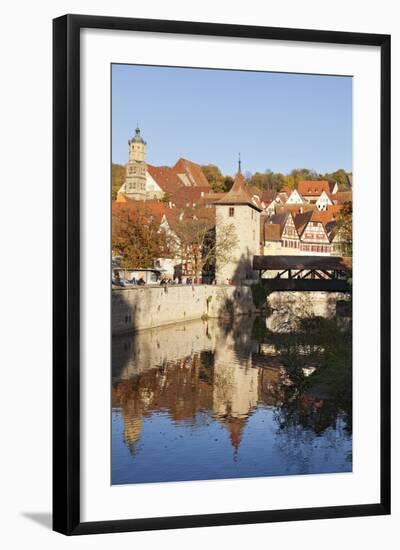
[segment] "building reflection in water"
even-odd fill
[[[123,418],[125,443],[134,454],[140,439],[144,418],[158,412],[166,413],[174,423],[184,422],[194,425],[200,412],[206,412],[223,425],[228,432],[235,455],[240,446],[248,419],[260,405],[278,408],[281,417],[277,423],[280,430],[287,422],[295,420],[318,430],[318,422],[322,420],[322,430],[331,424],[339,413],[335,407],[324,421],[320,413],[326,401],[324,390],[301,392],[288,375],[289,370],[285,364],[285,353],[271,342],[261,341],[254,336],[254,318],[244,317],[232,323],[226,323],[215,320],[199,321],[151,330],[113,339],[113,371],[112,404],[114,410],[119,411]],[[303,362],[298,355],[302,373],[313,372],[314,368]],[[332,410],[331,401],[326,408]],[[321,417],[313,424],[316,415]]]

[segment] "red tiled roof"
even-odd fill
[[[152,177],[165,193],[169,193],[171,194],[177,191],[182,185],[182,183],[179,179],[176,173],[171,168],[167,167],[158,167],[147,164],[147,169],[149,173]]]
[[[310,221],[317,223],[321,223],[324,225],[329,221],[330,217],[329,213],[324,211],[314,210],[311,217]]]
[[[289,212],[293,214],[303,213],[318,208],[314,205],[305,203],[306,204],[292,204],[276,205],[276,213],[287,212]]]
[[[202,201],[203,197],[206,198],[206,196],[211,189],[208,187],[199,187],[182,187],[172,194],[171,201],[176,207],[181,208],[188,206],[192,207]]]
[[[339,191],[331,198],[336,202],[334,203],[342,205],[346,202],[351,202],[352,200],[352,191]]]
[[[212,204],[219,200],[223,198],[226,194],[225,192],[220,192],[216,193],[210,192],[206,194],[205,194],[202,201],[204,203]]]
[[[334,186],[335,185],[326,180],[303,180],[298,183],[297,189],[300,194],[305,197],[310,196],[319,196],[324,190],[327,194],[331,193]]]
[[[229,192],[225,193],[223,197],[214,204],[232,204],[232,205],[236,204],[241,205],[245,204],[250,206],[260,211],[262,210],[260,203],[252,194],[249,190],[241,173],[237,173],[232,187]]]
[[[148,164],[147,167],[148,172],[164,192],[172,194],[185,185],[185,181],[180,176],[186,175],[186,182],[189,182],[190,186],[186,185],[186,187],[200,187],[210,189],[210,185],[201,168],[200,165],[186,159],[179,159],[173,167],[158,167]]]
[[[321,223],[325,226],[330,222],[335,220],[339,213],[342,208],[342,205],[329,205],[326,211],[314,210],[310,221]]]
[[[191,161],[186,159],[180,158],[176,163],[172,169],[172,170],[176,175],[181,174],[186,174],[192,186],[203,187],[210,188],[210,185],[201,168],[201,166]]]
[[[328,206],[327,211],[320,211],[313,205],[303,205],[303,212],[295,212],[291,205],[286,205],[282,207],[278,207],[278,211],[275,217],[268,218],[271,220],[277,219],[284,220],[283,216],[287,215],[288,213],[292,213],[296,229],[299,236],[301,237],[307,225],[311,221],[317,223],[321,223],[329,233],[330,228],[327,229],[328,224],[332,224],[335,220],[342,207],[339,205]]]
[[[343,206],[342,204],[336,204],[332,205],[329,205],[327,208],[327,214],[328,212],[330,216],[330,220],[329,221],[333,219],[336,219],[341,210],[342,210]]]
[[[207,221],[211,228],[215,225],[216,221],[216,213],[215,208],[208,208],[203,206],[203,207],[196,208],[191,212],[187,211],[186,214],[188,216],[195,217],[199,220],[203,221]]]
[[[274,199],[276,195],[276,192],[272,190],[265,190],[261,192],[260,200],[266,204],[267,205],[271,203]]]
[[[128,211],[135,217],[143,216],[143,218],[148,220],[153,219],[159,224],[167,208],[165,204],[159,201],[154,200],[140,201],[130,199],[126,199],[126,202],[122,202],[112,201],[112,212],[113,214],[119,211]]]
[[[215,209],[203,207],[198,208],[191,209],[185,208],[167,208],[165,212],[165,218],[170,228],[178,237],[182,237],[182,230],[185,226],[185,220],[195,219],[205,222],[206,226],[210,228],[215,227],[216,217]]]

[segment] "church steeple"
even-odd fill
[[[241,155],[239,151],[238,158],[238,173],[241,174]]]
[[[146,172],[147,168],[145,159],[146,155],[146,143],[142,137],[138,123],[135,131],[135,135],[128,141],[129,149],[129,158],[126,167],[125,194],[129,197],[138,200],[146,200]]]
[[[145,142],[142,137],[140,129],[137,123],[137,126],[135,130],[135,135],[132,139],[133,142],[145,144]]]

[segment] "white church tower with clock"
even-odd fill
[[[146,200],[146,174],[147,168],[145,160],[146,152],[146,144],[141,135],[139,126],[135,130],[135,136],[128,141],[129,151],[129,159],[126,168],[126,173],[125,182],[123,188],[123,192],[126,197],[136,200]]]

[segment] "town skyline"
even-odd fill
[[[351,78],[128,66],[113,66],[111,195],[112,201],[111,296],[112,360],[112,485],[345,472],[352,472],[352,312],[353,192],[351,130]]]
[[[270,171],[285,173],[297,168],[308,168],[320,174],[332,172],[340,168],[352,173],[352,78],[344,77],[237,71],[120,65],[112,65],[112,163],[123,164],[127,163],[127,140],[133,136],[137,123],[148,145],[147,156],[149,164],[171,166],[180,158],[190,158],[201,164],[216,164],[225,175],[237,173],[239,151],[242,159],[242,173],[250,173]]]

